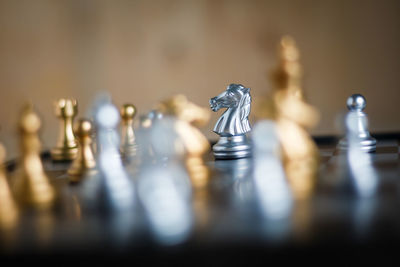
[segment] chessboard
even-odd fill
[[[210,152],[205,163],[211,174],[208,186],[200,189],[194,189],[191,202],[194,220],[193,227],[184,241],[177,245],[159,244],[139,204],[129,213],[113,213],[106,210],[87,210],[81,197],[80,184],[71,184],[66,172],[71,162],[53,162],[49,152],[43,152],[42,159],[46,174],[59,193],[58,205],[50,211],[30,210],[23,213],[21,219],[15,228],[1,234],[1,255],[83,255],[87,254],[136,256],[141,255],[161,255],[169,258],[180,259],[187,254],[208,256],[215,255],[212,261],[224,254],[224,259],[234,261],[236,252],[240,251],[262,256],[297,251],[306,252],[310,255],[325,248],[328,255],[332,252],[345,248],[358,252],[365,257],[376,248],[382,249],[400,242],[399,183],[399,145],[400,135],[396,134],[373,135],[377,138],[377,149],[375,153],[367,153],[370,161],[368,166],[362,165],[361,175],[357,176],[351,175],[347,156],[336,149],[337,139],[333,137],[322,137],[314,138],[320,151],[321,161],[315,188],[311,196],[303,199],[294,199],[286,215],[275,217],[262,215],[254,190],[254,163],[252,157],[233,160],[215,160]],[[11,181],[18,172],[19,160],[15,159],[7,163],[7,175]],[[374,173],[374,193],[365,195],[359,193],[363,186],[370,184],[371,173]],[[365,167],[369,175],[364,176]]]
[[[42,154],[40,136],[41,120],[30,103],[22,111],[17,126],[21,151],[19,158],[6,163],[6,171],[0,170],[0,254],[14,259],[23,256],[39,256],[41,266],[53,257],[60,264],[61,255],[75,263],[79,257],[88,255],[95,259],[118,256],[131,259],[159,260],[162,264],[174,262],[216,266],[239,263],[254,266],[249,258],[264,264],[274,259],[281,263],[285,260],[296,260],[301,256],[309,261],[323,255],[326,262],[349,263],[344,256],[351,256],[354,263],[386,260],[397,255],[397,246],[400,242],[399,183],[399,134],[376,134],[372,137],[369,132],[365,98],[360,94],[352,94],[346,102],[349,111],[342,120],[344,138],[320,137],[312,139],[308,131],[318,123],[320,113],[305,101],[301,82],[303,73],[296,44],[291,37],[283,37],[279,45],[279,61],[273,75],[274,89],[257,111],[258,119],[251,128],[249,120],[252,100],[249,87],[232,83],[221,93],[209,100],[210,109],[215,112],[225,109],[211,131],[220,136],[217,142],[210,142],[199,129],[210,121],[210,110],[191,102],[183,94],[161,101],[152,111],[143,113],[135,122],[136,106],[126,103],[118,110],[109,94],[99,95],[85,117],[80,117],[74,127],[72,123],[78,112],[76,99],[59,99],[55,104],[55,112],[60,121],[59,137],[56,145]],[[4,161],[6,153],[4,147],[0,145],[0,162]],[[382,251],[386,257],[379,257]]]

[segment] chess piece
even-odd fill
[[[252,140],[254,145],[253,178],[255,186],[255,193],[262,214],[266,217],[272,219],[279,219],[286,218],[290,213],[293,205],[291,192],[289,187],[281,160],[280,147],[277,130],[276,123],[270,120],[264,120],[256,122],[252,132]]]
[[[142,136],[138,141],[141,143],[149,143],[153,149],[155,161],[144,161],[140,166],[137,180],[138,182],[138,196],[142,204],[152,232],[158,242],[165,244],[176,244],[185,240],[190,232],[193,222],[190,201],[192,196],[191,192],[190,179],[184,165],[184,160],[182,156],[184,151],[184,146],[176,130],[176,118],[169,116],[165,116],[161,119],[153,121],[152,126],[149,128],[146,136]]]
[[[48,178],[44,170],[40,156],[40,152],[41,146],[38,135],[41,125],[40,119],[34,111],[32,106],[28,105],[23,111],[19,121],[19,128],[22,156],[22,172],[15,182],[15,188],[14,188],[17,201],[25,205],[32,205],[40,209],[42,208],[46,209],[52,205],[56,196],[55,191]]]
[[[146,114],[140,116],[139,121],[139,126],[136,132],[137,152],[135,159],[137,164],[146,163],[144,162],[153,161],[155,159],[152,145],[149,140],[149,134],[151,129],[154,125],[154,123],[163,118],[163,114],[156,110],[152,110]]]
[[[57,161],[72,160],[77,157],[78,149],[76,139],[73,130],[73,120],[77,113],[77,104],[76,100],[72,99],[59,99],[55,104],[55,112],[57,116],[60,120],[60,129],[59,136],[56,147],[51,150],[52,159]]]
[[[0,144],[0,204],[1,202],[0,209],[0,229],[8,229],[14,227],[18,219],[19,215],[17,207],[13,197],[8,183],[4,166],[5,155],[6,151],[2,144]]]
[[[205,166],[203,158],[204,154],[210,150],[210,145],[207,139],[200,131],[197,127],[203,126],[209,121],[210,115],[210,111],[191,102],[184,95],[177,95],[161,103],[158,108],[159,112],[166,116],[172,116],[176,118],[175,125],[175,129],[179,138],[183,142],[185,156],[186,166],[188,170],[194,187],[198,188],[203,187],[208,183],[209,173],[208,168]]]
[[[90,120],[84,119],[80,119],[76,126],[75,131],[78,141],[78,152],[77,156],[69,168],[68,173],[70,176],[70,182],[78,182],[82,180],[85,176],[90,175],[96,173],[96,162],[93,153],[91,143],[92,145],[92,140],[91,136],[92,132],[92,124]]]
[[[113,211],[118,211],[130,209],[133,207],[135,198],[133,182],[132,182],[124,168],[121,158],[119,155],[119,137],[117,132],[117,128],[120,118],[118,110],[110,101],[103,101],[98,107],[95,114],[95,120],[98,131],[98,139],[101,149],[98,158],[98,167],[101,179],[100,186],[100,194],[103,195],[104,207]]]
[[[272,77],[275,87],[272,95],[262,108],[260,114],[268,118],[276,121],[277,134],[282,152],[282,160],[286,175],[297,198],[303,198],[308,197],[314,188],[316,175],[318,169],[319,159],[319,154],[318,149],[307,130],[312,127],[318,122],[319,114],[317,110],[305,102],[301,83],[303,72],[302,67],[299,61],[300,55],[295,42],[290,36],[284,36],[279,45],[279,62],[277,67],[274,71]]]
[[[227,109],[218,120],[213,130],[216,134],[220,135],[220,139],[213,147],[213,153],[216,159],[231,159],[242,158],[251,156],[251,146],[246,135],[251,129],[248,119],[251,107],[251,103],[250,88],[247,88],[240,84],[230,84],[224,92],[217,96],[210,99],[209,103],[212,110],[215,112],[222,108],[227,108]]]
[[[347,153],[346,162],[347,166],[350,176],[352,186],[359,197],[370,197],[376,194],[378,188],[379,180],[379,176],[376,168],[373,163],[372,156],[370,153],[365,153],[365,145],[362,141],[361,143],[358,135],[358,131],[356,131],[356,134],[348,134],[346,142],[347,146]],[[358,120],[357,118],[355,122]]]
[[[135,134],[133,124],[133,119],[136,114],[136,109],[134,105],[130,104],[125,104],[120,110],[121,120],[122,118],[121,140],[122,140],[121,144],[120,149],[122,156],[126,159],[128,159],[136,155],[137,150],[137,146],[135,138]]]
[[[361,150],[367,152],[372,152],[376,151],[376,139],[371,136],[368,130],[368,119],[367,114],[363,111],[366,106],[366,99],[362,95],[358,94],[354,94],[347,99],[347,106],[349,110],[345,120],[346,127],[347,133],[345,137],[339,141],[338,148],[342,150],[347,150],[349,146],[349,140],[353,138],[353,142],[357,142]]]

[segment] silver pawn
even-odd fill
[[[97,124],[98,132],[98,141],[101,147],[98,158],[98,164],[102,180],[101,181],[101,194],[104,194],[107,207],[119,211],[133,208],[135,196],[133,183],[125,170],[120,157],[119,156],[119,137],[117,131],[117,127],[120,119],[118,109],[110,102],[104,102],[99,106],[95,115],[95,120]]]
[[[247,88],[240,84],[230,84],[224,92],[217,96],[210,99],[209,103],[211,109],[215,112],[222,108],[227,108],[217,122],[213,130],[216,134],[220,135],[220,139],[213,147],[213,153],[216,159],[232,159],[243,158],[251,156],[251,146],[246,135],[251,129],[248,118],[251,108],[251,101],[250,88]]]
[[[360,94],[354,94],[347,99],[347,106],[349,111],[345,118],[346,130],[347,131],[346,136],[339,141],[338,148],[342,150],[347,150],[349,147],[349,143],[355,144],[363,151],[368,152],[372,152],[376,151],[376,139],[371,136],[368,129],[368,119],[367,114],[363,111],[366,106],[366,99]]]

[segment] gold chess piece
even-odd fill
[[[135,134],[133,124],[133,120],[136,114],[136,107],[131,104],[125,104],[120,108],[120,113],[122,121],[121,137],[121,141],[120,150],[123,158],[128,159],[136,155],[137,149]]]
[[[72,160],[77,156],[78,151],[77,142],[73,130],[73,120],[77,113],[77,101],[74,99],[60,99],[55,102],[55,112],[57,116],[60,120],[60,130],[58,139],[56,147],[51,150],[52,159],[57,161]]]
[[[41,144],[38,135],[41,125],[41,121],[38,115],[34,111],[32,105],[28,105],[23,111],[19,121],[19,129],[22,154],[22,172],[15,182],[15,193],[17,200],[24,205],[32,205],[38,208],[49,208],[53,203],[56,196],[55,191],[48,178],[44,170],[40,156]]]
[[[8,229],[13,227],[16,225],[19,215],[18,209],[15,202],[7,180],[5,168],[4,164],[6,152],[4,146],[0,143],[0,201],[1,205],[0,206],[0,229]]]
[[[200,131],[197,127],[203,126],[209,121],[210,115],[210,111],[191,102],[184,95],[177,95],[163,102],[159,106],[157,110],[163,114],[173,116],[177,119],[176,126],[176,130],[184,146],[186,155],[186,165],[188,170],[194,187],[199,188],[203,187],[208,184],[209,174],[209,170],[204,164],[203,156],[210,150],[210,145],[207,139]]]
[[[75,133],[77,137],[78,141],[78,155],[72,163],[70,169],[69,167],[68,173],[70,176],[70,182],[78,182],[82,180],[86,175],[90,175],[96,173],[96,163],[91,144],[92,144],[92,140],[91,136],[93,129],[91,121],[87,119],[80,119],[77,124],[75,129]]]
[[[284,36],[279,45],[279,62],[277,67],[272,76],[275,85],[275,89],[270,101],[265,105],[264,114],[268,117],[276,120],[278,132],[278,136],[282,151],[284,165],[287,177],[297,197],[301,198],[309,196],[313,189],[319,161],[318,149],[307,130],[316,125],[319,119],[319,114],[317,110],[305,102],[302,87],[303,68],[299,62],[300,54],[294,40],[288,36]]]

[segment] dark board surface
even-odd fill
[[[118,213],[106,212],[101,209],[90,210],[86,208],[82,199],[81,184],[70,184],[66,173],[69,163],[52,162],[47,152],[42,156],[46,172],[59,193],[59,200],[54,209],[46,211],[24,210],[21,214],[21,218],[15,229],[1,232],[1,256],[12,259],[18,255],[33,256],[77,255],[118,256],[150,259],[155,255],[164,259],[179,261],[188,256],[198,258],[200,263],[211,261],[215,263],[235,260],[245,256],[281,258],[285,255],[313,255],[318,252],[327,255],[339,250],[343,253],[363,255],[364,259],[377,258],[378,252],[397,251],[397,245],[400,241],[400,195],[399,140],[397,135],[383,135],[378,138],[377,152],[368,154],[369,162],[357,167],[362,172],[355,175],[345,154],[335,151],[335,138],[316,139],[320,148],[321,161],[315,190],[310,197],[302,199],[293,199],[286,215],[277,217],[263,215],[255,192],[254,175],[254,159],[249,159],[215,161],[210,153],[205,162],[212,176],[207,187],[200,190],[193,190],[191,202],[194,219],[194,225],[186,240],[178,244],[168,246],[159,243],[152,233],[139,201],[131,212]],[[11,181],[18,173],[18,162],[9,162],[8,167],[8,176]],[[373,185],[375,193],[365,195],[362,188],[370,179],[374,179]],[[131,172],[134,181],[136,176]]]

